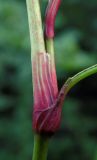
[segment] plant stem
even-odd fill
[[[34,147],[32,160],[46,160],[47,158],[48,145],[49,139],[46,137],[39,135],[35,135],[34,142]]]
[[[54,45],[53,38],[47,38],[46,41],[46,49],[47,53],[49,53],[51,57],[52,61],[52,65],[55,65],[54,50]]]
[[[41,17],[40,9],[39,0],[26,0],[27,8],[28,17],[29,25],[30,34],[31,48],[31,53],[32,53],[34,54],[30,54],[34,56],[35,55],[42,52],[44,53],[45,52],[45,48],[43,34],[42,24]]]
[[[46,48],[48,52],[49,53],[53,55],[54,55],[54,43],[52,38],[47,38],[46,41]]]
[[[41,53],[46,53],[45,49],[43,33],[42,26],[41,16],[40,9],[39,0],[26,0],[27,6],[28,17],[29,25],[30,34],[31,48],[31,57],[33,58],[31,58],[33,66],[34,69],[34,62],[35,62],[39,61],[37,59],[37,55]],[[34,143],[33,158],[31,159],[36,160],[46,160],[47,155],[48,143],[48,139],[46,137],[38,135],[35,135]],[[33,90],[35,89],[34,87],[35,85],[33,80],[33,82]],[[36,65],[38,64],[36,63],[35,63]],[[34,78],[34,75],[33,76]]]
[[[46,52],[50,55],[51,61],[50,66],[52,69],[53,70],[52,77],[56,77],[54,80],[54,84],[53,85],[57,86],[57,90],[58,90],[58,86],[56,72],[55,62],[55,58],[54,55],[55,57],[54,52],[54,43],[53,38],[46,38]]]
[[[70,78],[69,77],[65,83],[66,87],[67,85],[66,90],[66,95],[68,91],[80,81],[88,77],[93,74],[97,73],[97,64],[95,65],[94,65],[78,73],[74,76]]]

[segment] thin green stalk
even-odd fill
[[[53,38],[47,38],[46,41],[46,49],[47,53],[49,53],[51,57],[53,64],[55,64],[54,51],[54,43]]]
[[[46,49],[48,52],[49,53],[53,55],[54,55],[54,45],[53,38],[47,38],[46,41]]]
[[[54,52],[54,42],[53,38],[46,38],[46,51],[50,56],[51,60],[50,67],[52,67],[53,71],[53,75],[51,75],[56,77],[56,82],[53,82],[58,86],[57,82],[56,71],[55,67],[56,69],[55,64],[55,59],[54,55],[55,57]],[[55,73],[54,71],[55,68]],[[54,76],[54,74],[55,74],[55,75]]]
[[[90,76],[91,75],[95,74],[96,72],[97,74],[97,64],[95,65],[94,65],[78,73],[74,76],[70,78],[68,78],[68,79],[65,83],[65,85],[67,86],[66,89],[67,87],[66,91],[66,95],[68,91],[80,81]]]
[[[47,159],[47,155],[48,147],[49,139],[46,137],[39,135],[35,135],[34,142],[34,148],[32,160],[46,160]]]

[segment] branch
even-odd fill
[[[82,71],[78,73],[74,76],[70,78],[68,78],[66,82],[65,81],[66,91],[66,95],[68,91],[80,81],[96,73],[97,73],[97,64],[95,65],[94,65],[86,69],[85,69]]]

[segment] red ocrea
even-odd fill
[[[32,68],[33,72],[33,83],[34,103],[33,122],[33,127],[36,132],[40,134],[51,134],[55,132],[59,128],[61,117],[62,104],[65,96],[64,89],[64,85],[62,88],[59,94],[58,89],[57,81],[55,65],[54,60],[54,56],[52,59],[51,54],[45,53],[36,53],[33,58],[33,64]],[[60,0],[49,0],[49,2],[46,13],[46,23],[45,21],[46,29],[46,34],[47,38],[53,38],[54,34],[54,28],[55,18],[60,4]]]
[[[61,113],[62,105],[64,98],[64,89],[61,90],[59,94],[58,95],[58,90],[56,74],[55,67],[49,54],[45,53],[40,53],[38,54],[37,54],[33,61],[33,81],[34,99],[34,104],[33,121],[33,125],[34,129],[37,133],[41,133],[50,134],[54,133],[59,127],[61,117]]]
[[[49,0],[48,6],[46,11],[45,26],[45,33],[47,38],[53,38],[54,36],[54,28],[55,20],[60,4],[61,0]]]

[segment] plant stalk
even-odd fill
[[[49,55],[50,53],[50,56],[52,60],[52,66],[55,66],[55,59],[54,55],[55,57],[54,52],[54,43],[53,38],[46,38],[46,51]]]
[[[46,38],[46,48],[47,52],[53,56],[54,56],[54,43],[53,38]]]
[[[26,0],[27,8],[28,17],[29,27],[30,34],[31,48],[31,55],[33,55],[33,56],[37,54],[42,52],[43,54],[45,51],[44,39],[43,34],[42,24],[41,15],[39,1],[40,0]]]
[[[39,135],[35,135],[34,140],[34,147],[32,160],[46,160],[47,158],[48,147],[49,139],[46,137]]]
[[[67,85],[66,89],[66,93],[67,95],[68,91],[80,81],[96,73],[97,73],[97,64],[96,64],[92,66],[86,69],[85,69],[82,71],[76,74],[75,76],[68,78],[66,82],[65,83],[66,87]]]
[[[32,66],[34,65],[34,61],[37,62],[37,55],[41,53],[46,53],[45,48],[43,33],[41,17],[40,9],[39,0],[26,0],[27,8],[28,17],[29,27],[30,34],[31,50],[31,54]],[[35,135],[34,142],[34,146],[33,155],[32,159],[35,160],[46,160],[47,156],[48,144],[48,138],[44,137],[45,136]],[[33,84],[33,91],[35,88],[35,84]],[[36,64],[37,66],[37,63]]]

